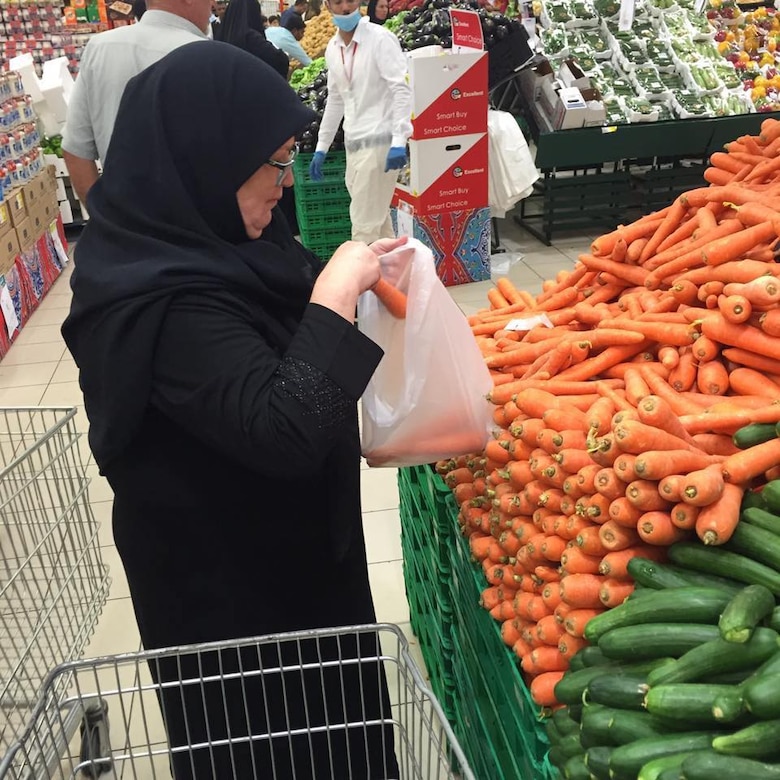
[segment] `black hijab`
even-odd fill
[[[202,290],[231,295],[250,301],[270,339],[282,349],[288,344],[307,303],[316,273],[315,260],[295,242],[279,209],[259,240],[247,239],[235,192],[277,149],[314,119],[314,112],[304,106],[285,81],[258,59],[228,44],[206,41],[182,46],[128,82],[119,109],[103,175],[87,196],[90,220],[76,247],[71,311],[61,331],[78,366],[90,424],[89,441],[99,467],[121,453],[133,439],[149,402],[155,343],[171,300],[179,293]]]
[[[261,35],[265,39],[264,27],[261,9],[257,0],[230,0],[226,11],[221,22],[220,41],[232,44],[243,48],[242,43],[248,30],[253,30]]]
[[[367,14],[371,22],[380,25],[384,25],[386,19],[379,19],[376,15],[376,7],[379,0],[369,0],[367,8]]]
[[[283,77],[287,79],[289,67],[289,57],[265,38],[263,17],[257,0],[231,0],[221,22],[219,31],[218,40],[232,45],[242,49],[264,61]]]

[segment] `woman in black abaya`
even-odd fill
[[[219,26],[219,41],[236,46],[261,59],[273,68],[283,77],[287,78],[289,67],[289,59],[287,55],[266,39],[261,9],[257,0],[230,0],[226,11]]]
[[[102,177],[89,194],[90,221],[76,247],[72,307],[62,332],[80,370],[94,458],[114,489],[113,533],[126,573],[145,649],[374,621],[361,523],[356,402],[381,358],[381,350],[353,327],[356,298],[380,278],[377,255],[362,243],[346,242],[324,267],[293,239],[275,204],[293,179],[289,164],[296,134],[314,118],[283,80],[253,56],[218,42],[199,42],[179,48],[127,84]],[[176,780],[250,778],[383,779],[397,777],[391,727],[312,735],[256,741],[251,749],[242,737],[353,720],[361,723],[390,715],[384,681],[375,666],[307,676],[307,694],[301,693],[301,674],[261,681],[245,673],[256,667],[316,660],[315,649],[307,643],[263,653],[208,653],[151,668],[157,682],[243,671],[246,680],[168,688],[161,698]],[[321,646],[324,659],[355,656],[355,642]],[[373,247],[383,253],[400,242],[386,240]],[[217,162],[208,151],[219,145],[226,151]],[[359,651],[375,652],[375,639],[365,641]]]

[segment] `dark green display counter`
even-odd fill
[[[550,244],[553,236],[563,231],[604,232],[666,205],[685,190],[706,184],[702,176],[710,154],[723,149],[725,144],[743,135],[758,135],[761,123],[768,117],[780,119],[780,112],[614,126],[608,128],[596,127],[539,133],[533,110],[526,106],[525,113],[537,147],[536,164],[542,175],[532,195],[520,204],[520,214],[514,218],[520,225],[546,244]]]

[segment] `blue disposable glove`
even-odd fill
[[[403,147],[391,147],[387,155],[385,172],[403,168],[407,162],[407,158],[406,149]]]
[[[322,167],[326,157],[326,153],[321,151],[316,151],[310,163],[309,170],[310,178],[314,181],[321,181],[323,178],[323,174]]]

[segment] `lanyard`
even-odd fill
[[[341,54],[342,64],[347,81],[351,87],[355,60],[358,46],[358,42],[354,42],[354,48],[351,54],[350,61],[350,67],[348,71],[347,70],[345,58],[345,48],[341,47]]]

